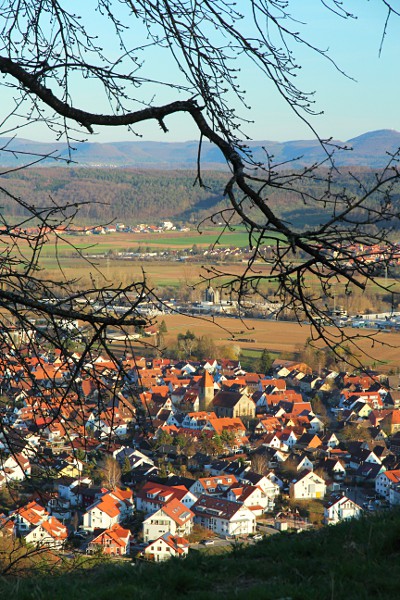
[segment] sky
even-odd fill
[[[396,67],[400,53],[400,19],[395,16],[389,21],[388,29],[381,55],[379,49],[386,16],[382,0],[343,0],[358,15],[357,19],[344,20],[323,7],[319,0],[291,0],[290,5],[297,13],[299,30],[313,44],[327,51],[334,61],[349,77],[344,76],[329,61],[299,45],[293,47],[297,61],[302,67],[298,80],[303,89],[315,92],[316,110],[325,113],[309,119],[321,137],[346,141],[365,132],[380,129],[391,129],[400,130],[398,103],[400,83]],[[245,127],[245,131],[253,140],[270,140],[281,141],[313,138],[313,132],[292,111],[269,81],[264,78],[252,67],[237,59],[237,65],[243,68],[240,74],[242,86],[247,90],[247,99],[252,108],[248,112],[238,107],[240,114],[255,122]],[[169,133],[164,134],[156,123],[136,127],[142,138],[136,138],[124,128],[96,128],[96,134],[87,138],[91,142],[125,141],[129,140],[184,141],[197,138],[197,131],[188,118],[176,117],[168,118]],[[40,141],[49,141],[53,138],[47,129],[39,126],[22,130],[21,136]],[[165,66],[163,55],[150,52],[148,60],[155,75],[162,77]],[[92,111],[96,91],[93,87],[81,91],[82,98]],[[97,25],[99,37],[107,36],[106,24],[99,20]],[[163,103],[165,99],[161,96],[156,99]]]

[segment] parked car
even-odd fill
[[[259,533],[258,533],[254,535],[252,539],[255,541],[259,541],[263,539],[263,535]]]
[[[201,545],[202,544],[206,546],[214,545],[215,541],[212,539],[205,539],[201,541]]]
[[[88,536],[89,536],[89,532],[84,530],[78,530],[73,533],[73,535],[76,537],[80,537],[84,538]]]

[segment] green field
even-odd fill
[[[74,248],[78,249],[85,254],[104,254],[110,252],[132,251],[137,252],[139,247],[143,249],[164,249],[177,250],[185,248],[190,249],[195,245],[200,249],[206,249],[215,244],[216,248],[223,247],[243,248],[249,245],[249,239],[248,234],[243,227],[232,231],[223,231],[221,227],[206,230],[201,234],[195,231],[184,233],[179,232],[149,233],[122,233],[86,236],[66,236],[64,240],[54,238],[54,243],[49,239],[42,251],[43,258],[55,256],[56,252],[61,256],[74,254]]]

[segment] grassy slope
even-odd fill
[[[194,599],[264,599],[285,600],[320,599],[341,600],[394,599],[399,597],[400,563],[400,513],[396,512],[382,516],[302,534],[284,534],[245,548],[234,546],[230,554],[218,556],[205,553],[195,554],[183,561],[170,561],[161,565],[149,564],[103,566],[88,572],[15,581],[0,580],[0,598],[25,599],[32,598],[66,600],[82,599],[91,600],[130,598],[144,600],[189,598]]]

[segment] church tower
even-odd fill
[[[198,383],[199,395],[199,411],[209,411],[213,399],[215,394],[214,384],[214,380],[211,374],[206,370]]]

